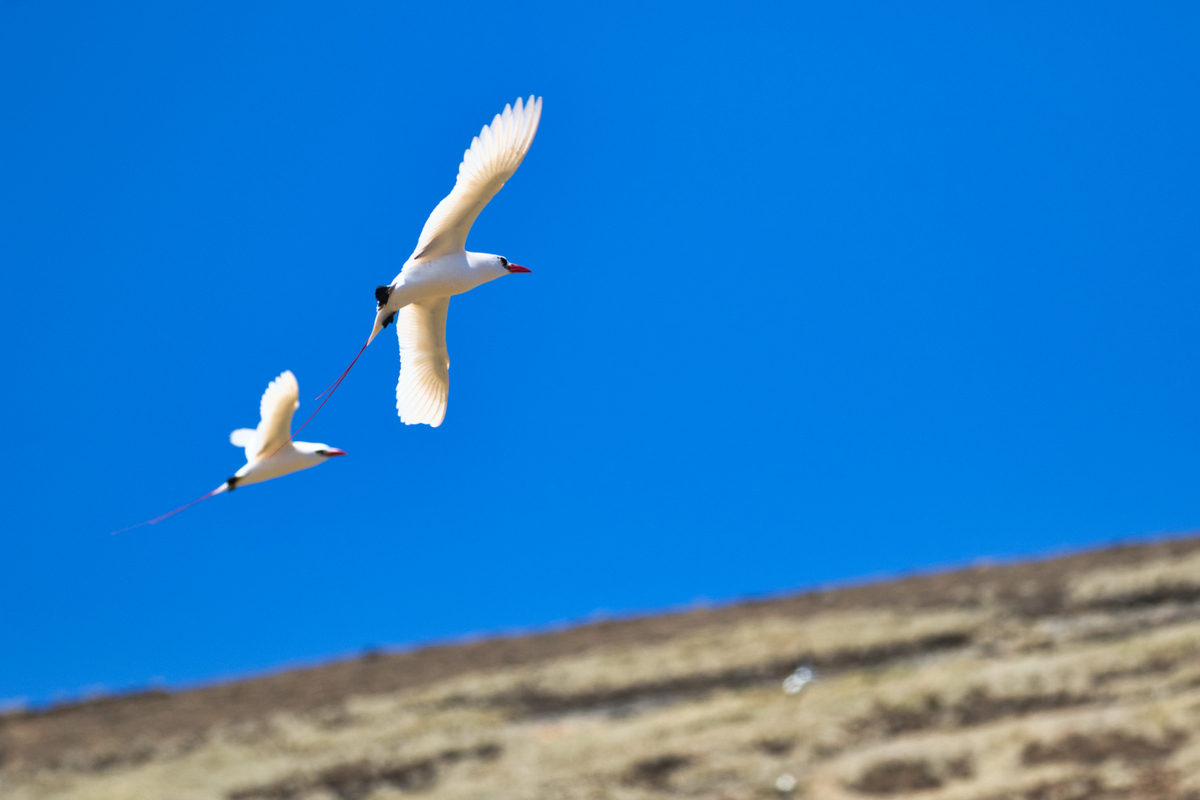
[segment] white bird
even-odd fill
[[[244,448],[247,462],[213,494],[268,480],[318,465],[333,457],[348,455],[345,451],[320,443],[291,441],[291,424],[294,411],[299,407],[297,381],[291,370],[286,371],[270,382],[260,401],[260,421],[256,429],[242,428],[230,433],[230,442],[237,447]]]
[[[369,342],[394,320],[399,341],[401,368],[397,389],[397,411],[404,424],[428,424],[437,428],[445,417],[448,394],[448,359],[445,332],[449,298],[502,276],[532,271],[497,255],[465,251],[466,237],[479,213],[519,167],[536,133],[542,109],[542,99],[531,96],[525,105],[520,99],[496,115],[490,126],[485,125],[463,157],[453,191],[437,205],[424,225],[415,250],[391,285],[376,287],[377,314]]]
[[[345,451],[320,443],[291,441],[291,425],[293,414],[299,405],[297,380],[291,371],[285,371],[269,384],[260,401],[260,421],[256,429],[242,428],[230,433],[230,442],[235,446],[244,448],[247,461],[235,474],[215,489],[185,505],[152,519],[113,533],[118,533],[145,525],[154,525],[205,499],[247,485],[264,481],[321,464],[330,458],[348,455]]]

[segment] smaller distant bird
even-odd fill
[[[324,463],[328,458],[348,455],[345,451],[320,443],[292,441],[291,426],[294,411],[299,407],[297,380],[291,371],[286,371],[270,382],[260,401],[260,421],[256,429],[242,428],[230,433],[230,442],[235,446],[244,448],[248,462],[212,494],[268,480]]]
[[[256,429],[242,428],[230,433],[230,443],[245,450],[247,463],[217,488],[185,505],[145,522],[114,532],[118,533],[145,525],[156,524],[208,498],[243,486],[268,480],[319,465],[330,458],[348,455],[345,451],[320,443],[292,441],[291,425],[294,412],[299,406],[297,380],[289,369],[270,382],[260,401],[260,421]]]

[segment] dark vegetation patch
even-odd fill
[[[947,780],[965,780],[974,776],[974,763],[968,754],[936,763],[929,759],[888,759],[877,762],[868,767],[850,788],[862,794],[887,795],[930,790],[943,786]]]
[[[968,779],[973,777],[975,773],[973,760],[969,756],[965,755],[949,760],[945,763],[945,772],[949,777],[957,779]]]
[[[115,750],[103,751],[92,756],[83,767],[84,771],[99,772],[110,770],[115,768],[136,766],[152,759],[155,754],[155,749],[147,743],[142,742],[122,750]]]
[[[1141,590],[1098,599],[1079,605],[1078,608],[1084,608],[1107,611],[1139,608],[1162,605],[1170,603],[1192,604],[1200,601],[1200,585],[1188,584],[1163,585]]]
[[[1065,762],[1094,765],[1116,758],[1131,764],[1143,763],[1168,757],[1188,738],[1182,731],[1168,731],[1159,742],[1123,731],[1106,731],[1093,734],[1072,733],[1052,743],[1032,742],[1025,747],[1021,758],[1025,766],[1035,766],[1048,763]]]
[[[1096,702],[1101,698],[1091,695],[1078,695],[1062,691],[1052,693],[1009,696],[993,696],[985,688],[976,688],[967,693],[954,707],[957,725],[968,726],[983,724],[1005,717],[1018,716],[1081,705]]]
[[[917,731],[939,728],[966,727],[989,723],[1001,718],[1019,716],[1098,702],[1102,698],[1092,695],[1077,695],[1064,692],[1001,696],[994,696],[986,688],[978,687],[969,691],[956,703],[948,704],[935,694],[929,694],[914,703],[895,705],[877,703],[869,714],[850,723],[849,730],[858,737],[889,738]]]
[[[1165,674],[1173,671],[1182,659],[1171,659],[1161,656],[1156,656],[1142,663],[1130,668],[1103,672],[1093,675],[1093,685],[1101,686],[1112,681],[1126,678]]]
[[[627,769],[622,777],[622,782],[631,786],[638,786],[660,791],[668,790],[670,786],[670,779],[674,773],[692,762],[691,756],[677,754],[665,754],[635,762]]]
[[[851,788],[860,793],[876,795],[886,795],[920,791],[940,788],[944,782],[937,774],[931,762],[925,759],[919,760],[889,759],[875,764],[868,768]]]
[[[451,749],[429,758],[405,762],[379,764],[368,761],[349,762],[332,766],[311,777],[295,775],[267,784],[235,790],[227,795],[228,800],[293,800],[316,790],[323,790],[342,800],[360,800],[385,787],[408,792],[418,792],[432,788],[438,780],[440,766],[472,759],[490,761],[499,758],[503,751],[499,744],[486,743],[470,749]]]
[[[864,735],[890,737],[910,732],[945,726],[951,723],[950,715],[939,696],[930,694],[911,704],[892,705],[877,702],[867,716],[851,721],[849,726],[851,731],[860,736]]]
[[[794,748],[796,743],[796,739],[792,737],[773,737],[758,740],[755,744],[756,749],[768,755],[779,757],[788,755]]]
[[[1092,777],[1076,778],[1042,783],[1030,790],[1006,796],[1005,800],[1072,800],[1103,800],[1105,789],[1103,784],[1098,778]]]
[[[1109,786],[1098,776],[1079,776],[1041,783],[1030,789],[990,796],[985,800],[1200,800],[1200,792],[1180,790],[1178,773],[1169,770],[1147,769],[1136,775],[1132,785],[1124,784],[1118,787]]]
[[[890,642],[869,647],[838,650],[828,654],[805,654],[799,661],[811,664],[821,671],[831,671],[878,667],[898,659],[940,651],[961,648],[971,643],[970,633],[956,631],[943,633],[906,641]]]

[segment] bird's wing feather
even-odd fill
[[[436,206],[423,228],[416,248],[410,260],[435,258],[463,251],[470,228],[480,212],[518,168],[529,148],[536,133],[542,109],[542,99],[531,96],[527,104],[518,99],[514,107],[506,106],[502,113],[496,115],[490,126],[485,125],[463,156],[454,190]]]
[[[448,395],[448,370],[449,364],[445,335],[449,296],[407,305],[398,311],[395,321],[401,355],[401,370],[397,388],[397,411],[404,424],[428,424],[435,428],[442,423],[446,410]]]
[[[291,425],[293,413],[298,406],[298,384],[291,370],[286,370],[269,384],[260,401],[260,415],[261,419],[256,432],[257,436],[254,444],[258,447],[253,457],[260,458],[269,457],[288,440],[291,432]],[[248,447],[247,456],[251,461],[251,453]]]
[[[230,443],[237,447],[242,448],[250,446],[257,432],[255,429],[242,428],[233,431],[230,435]]]

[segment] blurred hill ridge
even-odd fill
[[[784,597],[394,653],[371,651],[359,658],[184,691],[156,691],[0,714],[0,796],[10,799],[382,800],[419,794],[431,798],[763,798],[770,797],[1060,800],[1139,798],[1200,800],[1200,537],[1116,547],[1039,561],[992,565]],[[812,668],[817,678],[796,692],[800,682],[783,683],[800,665]]]

